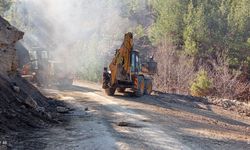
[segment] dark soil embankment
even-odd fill
[[[43,128],[48,126],[49,124],[58,122],[54,119],[58,114],[56,111],[57,103],[55,100],[49,99],[44,96],[32,85],[24,79],[20,77],[15,77],[11,79],[4,77],[0,75],[0,135],[8,133],[12,131],[21,131],[28,128],[33,127]]]

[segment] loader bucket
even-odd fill
[[[153,75],[157,73],[157,62],[150,60],[152,61],[149,61],[145,63],[142,64],[142,72],[150,75]]]

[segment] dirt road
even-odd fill
[[[146,96],[139,98],[131,97],[127,95],[118,94],[112,98],[104,95],[99,85],[88,83],[78,83],[69,89],[51,90],[45,90],[46,94],[51,97],[57,98],[68,103],[73,110],[69,113],[64,115],[63,119],[68,119],[67,123],[45,129],[39,130],[29,133],[19,134],[20,140],[17,145],[13,145],[13,149],[42,149],[55,150],[72,149],[79,150],[88,149],[92,150],[133,149],[147,149],[151,150],[170,149],[181,149],[185,150],[192,149],[222,149],[229,150],[250,149],[250,118],[239,116],[238,114],[226,111],[221,108],[201,102],[188,97],[173,95],[165,95],[164,97],[156,96]]]

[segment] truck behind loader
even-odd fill
[[[65,86],[71,86],[73,83],[73,79],[74,75],[73,71],[70,71],[70,66],[66,64],[68,63],[53,60],[49,54],[49,52],[45,50],[33,50],[30,54],[30,62],[23,64],[22,71],[21,73],[23,77],[40,85],[48,86],[52,85]]]
[[[157,64],[152,58],[147,62],[142,64],[141,61],[138,51],[133,50],[133,34],[129,32],[129,33],[125,34],[123,43],[120,49],[117,49],[116,52],[115,56],[109,66],[110,71],[109,72],[107,68],[104,68],[103,77],[103,86],[102,86],[108,96],[113,96],[116,90],[119,92],[124,92],[127,88],[132,90],[135,95],[139,97],[145,94],[151,94],[152,90],[152,79],[151,75],[155,74],[157,71]]]

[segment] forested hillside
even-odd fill
[[[107,1],[93,1],[87,5],[101,4],[100,10],[104,10],[104,12],[90,10],[94,12],[104,14],[101,22],[97,22],[93,21],[94,15],[89,19],[84,19],[94,27],[88,30],[88,35],[84,35],[86,32],[80,32],[83,36],[79,36],[79,40],[68,44],[67,46],[77,50],[75,52],[80,57],[88,55],[88,59],[75,62],[80,64],[78,74],[81,78],[94,81],[98,81],[101,77],[102,67],[108,65],[114,53],[114,49],[119,47],[123,32],[133,31],[136,39],[135,46],[144,55],[153,55],[158,64],[158,73],[155,77],[155,88],[161,91],[182,94],[191,94],[195,96],[213,96],[233,99],[246,100],[250,100],[250,4],[250,0],[143,0],[123,0],[118,2],[114,0]],[[30,11],[28,4],[24,5],[21,1],[2,1],[0,7],[0,13],[13,24],[30,34],[33,39],[24,39],[26,45],[30,42],[34,44],[37,37],[41,37],[46,41],[39,43],[46,48],[57,49],[59,45],[53,45],[53,43],[61,42],[46,34],[50,32],[51,23],[41,22],[37,23],[39,16],[43,21],[49,18],[37,10]],[[81,24],[75,27],[85,31],[84,24]],[[113,12],[119,12],[119,16],[112,16]],[[83,7],[87,3],[82,3],[78,5]],[[80,15],[78,19],[87,15]],[[50,45],[46,45],[42,43],[50,43]],[[25,24],[22,23],[24,18]],[[101,62],[98,60],[105,60]]]
[[[154,18],[152,25],[144,28],[146,35],[157,48],[154,52],[159,66],[159,72],[157,77],[155,77],[156,83],[156,87],[161,90],[166,92],[183,93],[188,93],[197,96],[217,96],[227,98],[236,98],[245,100],[250,98],[250,87],[249,83],[250,77],[250,10],[250,0],[219,0],[215,1],[211,0],[152,0],[147,3],[148,7],[146,7]]]

